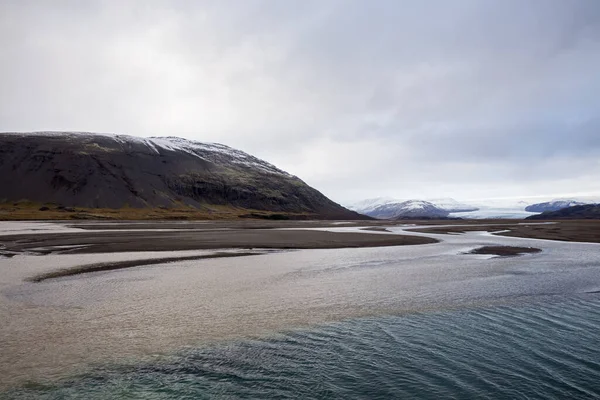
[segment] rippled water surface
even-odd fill
[[[600,394],[600,245],[567,243],[500,237],[475,232],[463,235],[438,235],[442,243],[415,246],[278,252],[248,257],[189,261],[86,274],[34,283],[25,279],[40,273],[87,263],[207,253],[201,252],[128,253],[73,255],[19,255],[0,261],[0,398],[388,398],[392,397],[447,398],[598,398]],[[543,253],[517,257],[488,259],[463,253],[471,248],[490,244],[540,247]]]
[[[587,297],[580,299],[548,299],[548,304],[541,303],[524,306],[501,306],[467,310],[426,313],[395,317],[366,318],[326,325],[315,329],[292,332],[261,340],[247,340],[188,350],[170,358],[128,367],[108,367],[52,385],[31,385],[5,394],[9,398],[28,396],[43,398],[88,398],[99,399],[124,397],[157,399],[166,398],[366,398],[541,398],[597,398],[600,394],[600,299]]]

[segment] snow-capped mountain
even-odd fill
[[[600,204],[597,204],[587,204],[571,206],[555,211],[547,211],[540,214],[535,214],[527,219],[540,220],[550,220],[573,219],[600,219]]]
[[[526,211],[539,213],[547,211],[557,211],[564,208],[573,206],[589,204],[585,202],[579,201],[572,199],[554,199],[554,200],[547,202],[538,203],[529,205],[525,208]]]
[[[535,215],[543,211],[542,209],[547,203],[550,207],[554,202],[557,207],[574,202],[582,204],[593,204],[599,202],[600,199],[594,196],[583,196],[573,199],[557,199],[540,202],[547,199],[539,198],[522,198],[494,199],[474,200],[469,202],[479,207],[479,210],[474,212],[452,213],[451,216],[473,219],[520,219]]]
[[[461,212],[478,211],[478,207],[473,205],[460,202],[452,198],[441,198],[437,199],[427,199],[427,201],[433,204],[437,207],[444,210],[450,213]]]
[[[372,217],[380,219],[420,218],[444,218],[448,216],[448,212],[435,206],[435,205],[429,202],[421,200],[407,200],[409,201],[393,202],[385,202],[382,204],[361,212]]]
[[[441,218],[446,217],[451,213],[463,211],[474,211],[478,209],[477,207],[459,202],[451,198],[444,198],[429,200],[403,200],[386,197],[379,197],[358,202],[348,207],[353,210],[363,214],[382,219],[395,218],[400,216],[433,218],[437,217]]]
[[[2,135],[24,137],[43,137],[53,140],[63,139],[75,142],[84,140],[91,141],[100,138],[105,138],[117,142],[121,147],[123,151],[128,151],[134,146],[144,146],[149,151],[159,156],[166,152],[183,152],[203,160],[215,163],[224,162],[257,169],[267,173],[291,176],[290,174],[277,168],[273,165],[241,151],[222,144],[206,142],[200,142],[172,136],[164,137],[153,137],[145,138],[120,134],[95,133],[83,132],[62,132],[47,131],[43,132],[33,132],[29,133],[11,132],[2,133]]]
[[[390,203],[395,203],[403,201],[401,200],[395,199],[391,197],[378,197],[376,198],[366,199],[347,206],[350,209],[361,213],[366,215],[366,213],[380,206]]]
[[[335,203],[297,178],[269,163],[244,152],[221,144],[198,142],[175,137],[157,137],[143,138],[125,135],[98,134],[81,132],[33,132],[29,133],[0,133],[0,198],[4,201],[28,200],[32,202],[61,204],[65,206],[97,208],[192,207],[206,209],[207,205],[227,206],[231,208],[300,213],[320,218],[356,219],[363,217]]]
[[[592,196],[577,196],[579,197],[566,199],[560,198],[541,203],[540,200],[546,200],[539,197],[533,198],[506,198],[482,199],[459,202],[451,198],[442,198],[426,200],[414,200],[428,203],[439,209],[448,212],[447,217],[473,219],[521,219],[546,211],[546,207],[559,209],[571,205],[600,203],[600,198]],[[398,215],[405,210],[403,203],[408,200],[400,200],[387,197],[379,197],[359,202],[347,207],[360,213],[378,218],[394,218],[394,214]],[[432,215],[441,215],[433,210]]]

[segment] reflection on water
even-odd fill
[[[357,318],[368,318],[348,325],[350,337],[339,340],[340,347],[348,338],[349,354],[359,351],[351,345],[353,335],[364,336],[379,317],[425,311],[436,313],[447,309],[482,307],[497,304],[521,305],[544,296],[570,297],[600,290],[600,246],[589,244],[536,241],[535,245],[543,249],[543,253],[512,258],[486,260],[460,253],[484,244],[532,245],[532,241],[471,233],[464,235],[442,235],[443,243],[400,247],[329,250],[302,250],[231,259],[198,260],[74,276],[36,284],[23,282],[24,278],[46,271],[83,263],[149,257],[149,253],[86,255],[17,256],[0,261],[0,373],[2,386],[20,384],[25,381],[52,381],[89,368],[95,363],[137,364],[142,358],[175,352],[187,346],[204,348],[215,343],[269,335],[277,332],[308,328],[320,324]],[[402,317],[398,321],[422,321],[424,330],[435,327],[419,317]],[[166,252],[155,256],[188,255],[207,252]],[[479,315],[462,312],[436,315]],[[324,348],[332,356],[338,349]],[[463,329],[477,330],[472,323]],[[396,326],[395,318],[384,320]],[[322,352],[307,347],[304,352]],[[99,379],[117,379],[109,375]]]

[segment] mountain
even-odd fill
[[[600,204],[587,204],[583,205],[578,205],[565,208],[555,211],[547,211],[540,214],[531,216],[525,219],[538,220],[572,219],[600,219]]]
[[[385,203],[377,206],[366,212],[366,215],[380,219],[395,219],[418,218],[446,218],[449,214],[448,212],[437,207],[433,204],[429,202],[420,200],[407,200],[409,201]]]
[[[551,201],[533,204],[526,207],[524,211],[533,212],[538,212],[540,213],[548,211],[556,211],[568,207],[587,204],[587,203],[571,199],[562,200],[557,199]]]
[[[536,198],[498,198],[473,200],[465,202],[459,202],[451,198],[426,199],[426,202],[450,214],[446,217],[454,218],[477,219],[522,219],[552,208],[558,209],[569,205],[588,204],[600,202],[599,196],[586,195],[571,199],[558,199],[550,200],[550,197],[544,199]],[[398,205],[406,201],[385,197],[380,197],[361,201],[347,207],[363,214],[379,218],[391,218],[402,213],[403,205]],[[443,216],[432,209],[432,218]],[[423,211],[424,217],[427,217],[427,213]],[[542,204],[542,200],[548,200]]]
[[[0,201],[5,203],[26,200],[39,203],[51,203],[72,207],[101,208],[191,207],[200,209],[215,205],[243,209],[290,213],[304,213],[316,218],[337,219],[363,219],[366,218],[335,203],[299,179],[262,160],[243,152],[221,144],[197,142],[175,137],[158,137],[144,138],[122,135],[64,132],[34,132],[30,133],[0,133]]]
[[[431,203],[437,207],[450,213],[461,212],[470,212],[477,211],[479,208],[476,206],[459,202],[452,198],[441,198],[439,199],[428,199],[427,201]]]
[[[401,202],[402,201],[389,197],[378,197],[376,198],[366,199],[347,206],[350,209],[358,212],[364,214],[384,204]]]
[[[472,219],[522,219],[544,211],[546,207],[556,207],[556,209],[566,206],[570,203],[577,204],[590,204],[600,201],[597,196],[587,195],[589,196],[579,196],[575,199],[558,199],[550,200],[551,198],[540,199],[539,197],[485,199],[468,201],[480,209],[473,212],[459,212],[450,214],[452,217],[456,217]]]
[[[412,206],[415,209],[422,208],[422,212],[426,217],[428,213],[431,217],[446,215],[447,217],[448,213],[458,212],[477,211],[477,207],[459,202],[451,198],[444,198],[428,200],[403,200],[386,197],[377,197],[379,198],[366,199],[348,206],[351,209],[360,213],[378,218],[392,218],[401,214],[409,211]],[[426,207],[429,211],[423,211]],[[386,215],[379,217],[376,215]]]
[[[449,212],[438,207],[430,202],[419,200],[410,200],[405,202],[400,203],[396,215],[392,218],[397,219],[406,219],[425,218],[429,219],[444,218],[448,218]]]

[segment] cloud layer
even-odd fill
[[[20,1],[0,0],[0,130],[85,130],[148,136],[172,135],[227,144],[255,154],[299,176],[335,200],[345,202],[376,196],[469,198],[600,193],[600,3],[595,0],[454,0],[437,0],[240,1]]]

